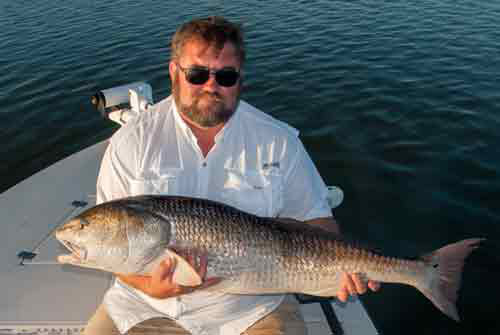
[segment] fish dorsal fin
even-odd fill
[[[180,285],[192,287],[194,286],[198,286],[202,284],[202,279],[196,270],[182,257],[172,250],[168,248],[168,254],[174,259],[175,263],[175,269],[173,275],[173,281]]]

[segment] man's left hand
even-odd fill
[[[336,297],[342,302],[346,302],[349,296],[353,296],[366,293],[368,288],[372,291],[378,291],[380,287],[380,283],[375,281],[370,280],[367,282],[361,278],[358,274],[350,274],[344,273],[342,275],[340,287]],[[340,227],[333,217],[329,217],[325,218],[319,218],[306,221],[304,222],[321,228],[332,233],[340,235]],[[288,218],[277,218],[281,222],[286,223],[301,222],[294,219]]]
[[[367,292],[368,288],[372,291],[378,291],[380,287],[380,283],[378,282],[369,280],[368,282],[363,281],[358,274],[351,274],[343,273],[342,276],[340,288],[337,294],[337,297],[340,301],[345,302],[348,300],[349,296],[355,296],[359,294],[363,294]]]

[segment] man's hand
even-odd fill
[[[381,283],[369,280],[368,283],[361,279],[359,275],[355,274],[350,274],[344,273],[342,276],[340,288],[337,294],[337,298],[342,302],[346,302],[349,296],[354,296],[358,294],[365,294],[368,288],[373,291],[378,291]]]
[[[160,299],[167,298],[189,293],[215,284],[219,282],[220,278],[211,278],[205,279],[207,267],[207,256],[194,254],[180,254],[199,274],[203,281],[201,285],[194,287],[183,286],[178,284],[173,281],[173,274],[176,266],[175,259],[168,257],[157,265],[152,271],[150,276],[138,275],[129,275],[117,274],[118,278],[127,284],[143,292],[152,297]]]
[[[379,290],[380,286],[379,282],[369,280],[367,283],[361,279],[359,275],[355,274],[351,274],[343,273],[341,281],[340,288],[337,294],[337,298],[342,302],[346,302],[349,296],[353,296],[359,294],[365,294],[368,288],[373,291]],[[338,224],[332,216],[327,218],[323,218],[313,219],[305,222],[307,223],[315,225],[320,227],[326,230],[336,234],[340,234],[340,228]]]

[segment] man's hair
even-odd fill
[[[178,60],[182,52],[184,46],[188,41],[198,39],[203,41],[210,45],[214,45],[218,50],[222,50],[226,42],[232,43],[236,49],[241,65],[243,65],[245,60],[245,50],[242,30],[240,25],[232,23],[221,17],[214,16],[206,18],[193,20],[182,25],[178,28],[172,39],[171,46],[171,60]]]

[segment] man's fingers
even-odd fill
[[[381,285],[380,284],[379,282],[373,281],[368,281],[368,287],[373,291],[377,291],[379,290]]]
[[[193,268],[197,270],[198,273],[199,271],[199,255],[195,253],[191,253],[191,251],[186,258],[189,263],[190,264],[194,267]]]
[[[340,289],[339,293],[338,291],[337,297],[340,301],[345,302],[347,301],[349,294],[346,288],[345,287],[341,289]]]
[[[205,278],[208,260],[207,254],[203,253],[199,254],[195,252],[189,252],[191,253],[187,253],[183,256],[190,265],[197,271],[201,278]]]
[[[199,274],[203,281],[204,277],[205,278],[207,270],[208,258],[206,254],[202,254],[201,256],[200,254],[199,260],[200,264],[199,265]]]
[[[359,294],[363,294],[367,291],[367,287],[366,283],[362,280],[358,274],[354,274],[350,276],[354,284],[356,293]]]
[[[348,274],[344,274],[344,280],[345,286],[347,290],[350,295],[355,295],[357,294],[356,287],[351,276]]]
[[[374,281],[369,281],[368,284],[363,280],[359,274],[351,274],[343,273],[341,281],[341,287],[337,295],[338,299],[344,302],[348,299],[349,295],[354,296],[358,294],[362,294],[366,293],[368,287],[373,291],[379,290],[380,284]]]
[[[154,275],[156,274],[158,278],[162,281],[167,279],[171,277],[174,271],[176,266],[176,262],[174,258],[167,258],[162,261],[161,261],[159,265],[155,270],[157,270],[152,274]]]
[[[349,275],[345,273],[342,274],[342,275],[340,287],[339,291],[337,294],[338,299],[343,302],[346,302],[349,296],[350,295],[354,294],[355,290],[355,286],[351,279]]]

